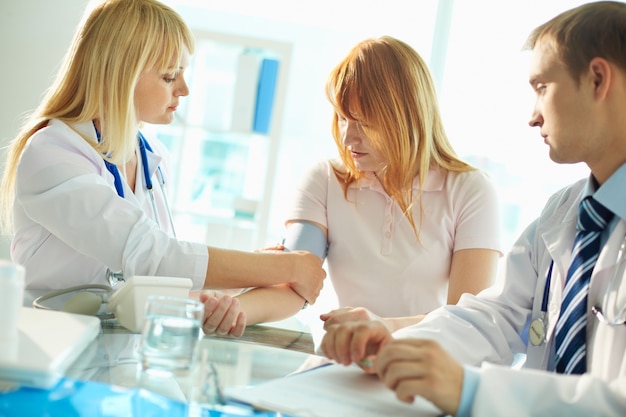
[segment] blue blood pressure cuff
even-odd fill
[[[314,224],[309,222],[302,221],[291,223],[288,227],[283,242],[285,249],[289,251],[302,250],[310,252],[320,258],[325,259],[327,255],[327,248],[328,244],[326,236],[322,230]]]

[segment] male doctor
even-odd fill
[[[348,322],[329,326],[321,347],[326,356],[346,365],[373,358],[372,371],[403,401],[412,402],[415,396],[425,397],[446,413],[457,416],[626,416],[626,255],[621,254],[626,234],[626,3],[602,1],[583,5],[563,13],[534,30],[526,42],[532,53],[529,83],[537,95],[529,125],[538,128],[556,163],[586,162],[591,171],[589,178],[570,185],[551,197],[540,216],[525,230],[508,255],[502,271],[502,285],[485,290],[477,296],[464,295],[456,306],[445,306],[431,313],[421,323],[392,334],[378,321]],[[515,354],[527,354],[522,369],[510,368]]]

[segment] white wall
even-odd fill
[[[42,94],[51,82],[71,40],[75,28],[78,23],[89,0],[57,0],[53,2],[37,0],[20,0],[18,1],[5,1],[0,4],[0,57],[2,57],[3,85],[0,97],[0,139],[5,140],[13,137],[19,128],[24,114],[36,107]]]
[[[22,123],[24,116],[38,105],[40,97],[50,84],[68,46],[75,28],[79,21],[89,0],[58,0],[52,1],[30,0],[5,0],[0,3],[0,55],[2,62],[2,94],[0,94],[0,146],[2,150],[0,161],[0,168],[4,167],[4,151],[8,140],[14,137]],[[6,239],[0,239],[0,258],[8,258],[8,243]]]

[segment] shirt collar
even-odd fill
[[[66,122],[62,121],[58,119],[52,119],[48,121],[48,125],[53,126],[66,126],[75,132],[95,143],[97,143],[97,136],[92,121],[70,124]]]
[[[423,185],[423,192],[428,192],[439,191],[443,189],[446,177],[446,170],[439,167],[430,169]],[[364,178],[351,184],[349,188],[357,188],[361,189],[368,188],[373,190],[384,191],[380,182],[376,176],[371,172],[367,172]],[[416,176],[413,181],[413,191],[419,190],[419,178]]]
[[[92,120],[87,122],[83,122],[71,125],[75,130],[85,137],[97,143],[97,137],[95,129]]]
[[[147,150],[146,154],[148,161],[147,160],[149,172],[151,177],[155,174],[155,172],[158,168],[163,158],[159,155],[150,150]],[[144,163],[143,160],[142,163]]]
[[[92,121],[88,121],[86,122],[77,123],[71,125],[71,128],[80,133],[84,137],[88,138],[93,142],[97,143],[97,135]],[[150,150],[147,150],[146,154],[148,161],[147,160],[150,177],[152,177],[157,169],[163,158]],[[52,119],[49,123],[63,123],[55,119]],[[140,159],[142,164],[145,162]]]
[[[620,218],[626,220],[626,164],[623,164],[617,171],[612,174],[606,182],[596,190],[596,182],[591,173],[589,177],[584,192],[584,196],[593,195],[595,199]]]

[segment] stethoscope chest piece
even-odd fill
[[[547,274],[543,296],[542,300],[541,311],[538,317],[534,318],[531,322],[529,328],[529,340],[532,345],[536,347],[540,346],[546,343],[547,325],[547,319],[546,319],[549,296],[549,292],[553,268],[554,262],[551,261]]]
[[[547,327],[545,318],[545,314],[541,314],[541,316],[536,318],[531,321],[529,328],[529,340],[532,345],[536,347],[543,345],[546,341],[546,332]]]

